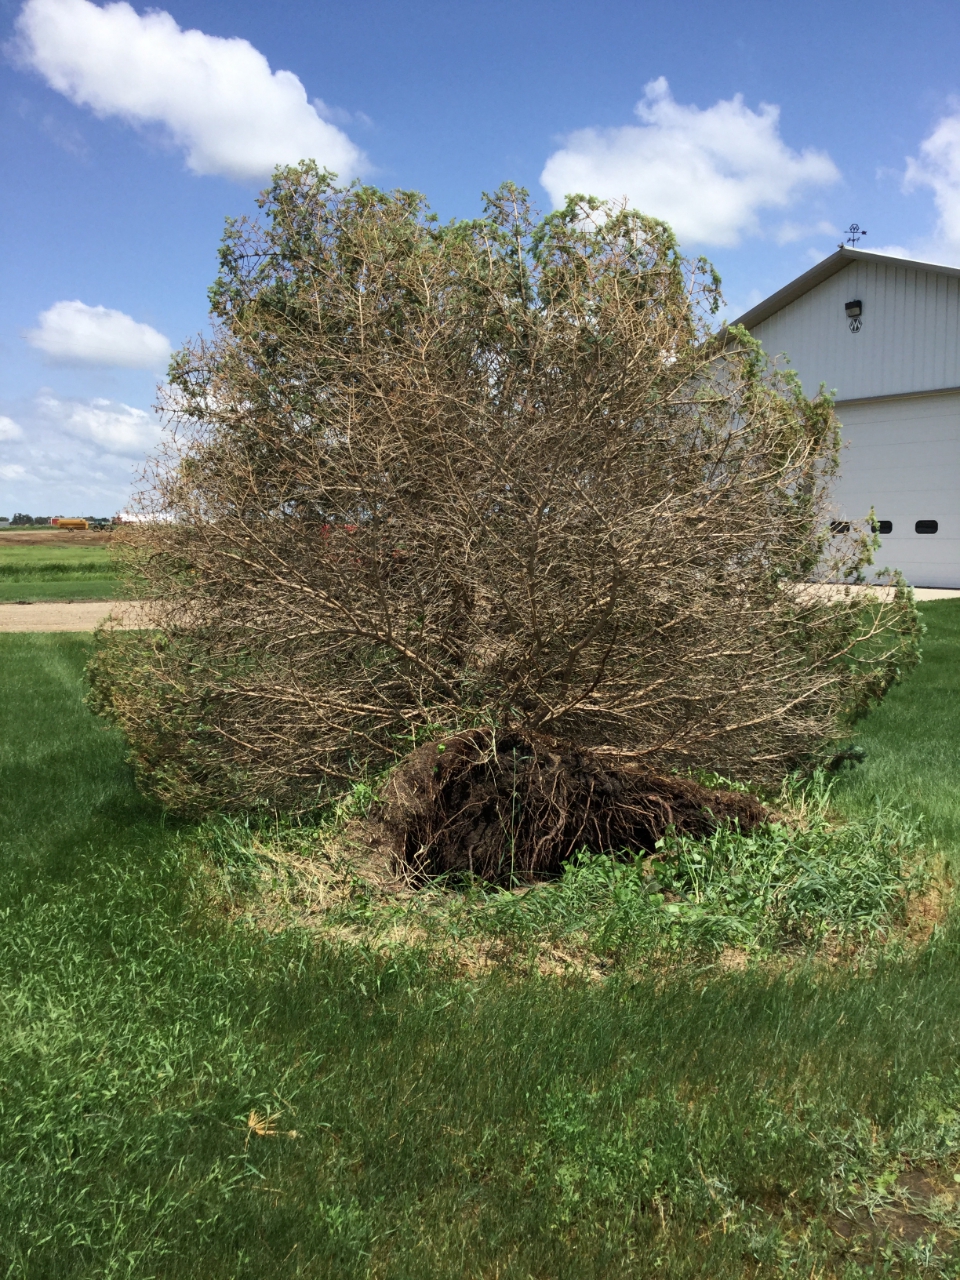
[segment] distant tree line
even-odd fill
[[[56,517],[35,517],[25,513],[15,513],[8,522],[5,517],[0,517],[0,522],[7,522],[14,526],[46,526],[51,524]],[[99,517],[87,515],[80,517],[92,524],[112,524],[112,518],[107,516]]]

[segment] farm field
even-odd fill
[[[467,968],[415,938],[376,948],[349,932],[321,939],[304,927],[278,932],[232,910],[199,853],[195,830],[165,818],[135,791],[121,741],[82,705],[89,637],[62,635],[0,635],[0,1222],[4,1272],[19,1277],[385,1277],[558,1277],[956,1277],[960,1257],[960,934],[946,924],[924,946],[859,957],[730,966],[679,961],[673,968],[542,971],[519,955],[498,965]],[[869,814],[876,792],[889,792],[919,815],[949,861],[959,849],[960,601],[926,605],[925,661],[864,726],[865,764],[837,781],[834,802],[851,815]]]
[[[31,532],[17,530],[0,533],[0,601],[110,600],[117,597],[118,584],[109,551],[108,535],[80,532],[72,534],[55,530]]]

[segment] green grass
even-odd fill
[[[0,568],[27,568],[52,562],[73,567],[94,567],[99,571],[110,571],[112,566],[109,548],[105,545],[95,545],[80,543],[73,545],[51,540],[48,546],[24,544],[5,537],[0,533]]]
[[[881,706],[859,726],[858,742],[867,750],[864,764],[843,771],[833,795],[842,809],[852,815],[871,811],[876,796],[917,816],[923,815],[928,836],[937,841],[954,867],[960,858],[960,601],[925,602],[921,614],[926,627],[921,664],[902,685],[893,688]]]
[[[86,574],[81,577],[43,578],[19,578],[11,581],[0,576],[0,603],[22,601],[34,602],[55,601],[110,600],[121,598],[123,594],[121,585],[115,577]]]
[[[754,966],[742,973],[682,966],[669,973],[545,977],[516,965],[466,974],[427,950],[320,944],[303,929],[273,935],[219,913],[187,838],[135,792],[119,738],[99,726],[81,704],[87,637],[0,636],[0,1275],[33,1278],[114,1277],[255,1280],[268,1277],[583,1278],[798,1276],[956,1276],[954,1175],[960,1168],[960,939],[949,929],[919,955],[889,956],[870,966]],[[922,1163],[944,1193],[919,1221],[920,1243],[844,1242],[829,1228],[836,1212],[884,1214],[901,1172]],[[942,696],[929,702],[926,731],[944,735],[960,677],[944,662]],[[269,1137],[248,1128],[250,1112],[277,1116]],[[905,704],[932,670],[929,661],[902,690]]]
[[[78,544],[74,546],[53,543],[49,546],[33,546],[4,541],[0,534],[0,601],[107,600],[117,598],[120,587],[107,547]]]

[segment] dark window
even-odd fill
[[[842,521],[834,521],[830,523],[830,530],[832,534],[846,534],[850,532],[850,523]]]
[[[880,520],[873,524],[873,532],[883,535],[891,534],[893,530],[893,526],[892,521],[886,520]]]
[[[915,525],[915,531],[919,534],[934,534],[938,532],[938,521],[934,520],[918,520]]]

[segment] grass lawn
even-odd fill
[[[849,813],[868,812],[878,795],[916,815],[924,815],[927,834],[938,842],[953,865],[960,861],[960,600],[925,602],[922,615],[926,628],[921,666],[901,685],[892,690],[879,709],[868,717],[860,727],[859,741],[868,752],[864,764],[843,773],[834,794],[841,807]]]
[[[121,594],[120,584],[114,576],[88,574],[81,576],[65,576],[61,578],[19,578],[12,581],[0,576],[0,603],[7,602],[27,601],[32,603],[47,601],[107,601],[120,598]]]
[[[116,598],[119,585],[107,546],[79,544],[72,546],[51,540],[49,545],[26,545],[0,535],[0,602],[22,600],[107,600]]]
[[[135,792],[120,740],[95,722],[82,704],[86,636],[0,635],[0,1245],[4,1274],[19,1277],[243,1278],[288,1277],[560,1278],[957,1276],[960,1257],[960,938],[949,928],[921,952],[862,967],[805,963],[730,971],[683,966],[671,974],[547,977],[515,967],[463,974],[412,945],[378,953],[360,943],[320,944],[303,929],[271,934],[218,912],[186,836]],[[954,820],[945,771],[960,669],[948,655],[960,627],[960,605],[932,606],[928,659],[867,729],[871,754],[864,774],[844,780],[845,802],[856,808],[891,777],[946,841]],[[935,751],[911,747],[911,715]]]

